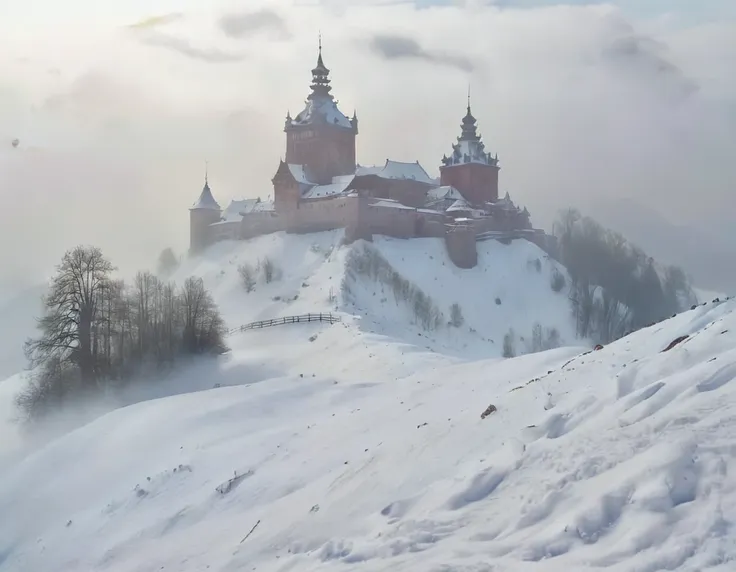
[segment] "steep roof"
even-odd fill
[[[455,187],[447,185],[431,188],[427,193],[428,199],[433,200],[456,200],[463,199],[462,195]]]
[[[348,117],[340,111],[335,101],[329,98],[317,97],[318,98],[308,99],[306,103],[305,108],[292,119],[287,119],[287,126],[305,126],[319,124],[327,124],[352,129],[353,125]]]
[[[457,200],[448,208],[446,212],[457,212],[459,211],[464,212],[468,212],[473,210],[467,202],[466,200],[461,198]]]
[[[372,167],[360,166],[356,169],[356,176],[365,176],[374,175],[384,179],[397,180],[412,180],[431,185],[433,185],[434,181],[417,161],[413,163],[395,161],[387,159],[383,167],[375,166]]]
[[[477,122],[471,111],[470,100],[468,100],[467,112],[462,121],[461,130],[461,134],[457,139],[457,143],[452,145],[453,150],[450,156],[443,156],[442,163],[444,167],[450,167],[459,165],[472,163],[498,167],[498,160],[497,156],[492,156],[490,152],[486,151],[481,135],[477,133]]]
[[[357,117],[352,121],[344,114],[338,108],[331,91],[329,75],[330,70],[325,66],[322,55],[321,39],[316,67],[312,71],[312,77],[311,92],[306,100],[304,109],[296,115],[293,119],[287,114],[285,129],[302,126],[318,125],[331,125],[352,130],[357,130]]]
[[[202,191],[197,201],[192,206],[189,210],[215,210],[220,211],[221,209],[219,205],[215,200],[212,194],[209,186],[207,180],[206,180]]]
[[[334,181],[330,184],[320,185],[316,185],[305,191],[301,196],[306,199],[327,197],[334,196],[341,194],[349,187],[352,180],[352,176],[351,179]]]

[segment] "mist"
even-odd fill
[[[501,189],[531,211],[534,224],[549,229],[558,209],[577,205],[593,215],[622,198],[635,210],[638,204],[677,226],[727,238],[734,197],[736,138],[736,28],[733,22],[713,23],[718,16],[689,20],[676,14],[638,15],[615,5],[533,6],[528,2],[481,3],[283,2],[216,3],[206,12],[172,0],[156,15],[138,3],[108,10],[94,10],[88,0],[78,0],[40,19],[20,5],[0,28],[6,45],[0,56],[0,189],[5,207],[0,210],[0,290],[12,290],[45,280],[65,250],[79,243],[99,245],[124,274],[153,266],[158,252],[167,245],[184,254],[188,240],[188,208],[201,190],[206,160],[213,194],[225,206],[231,198],[271,196],[271,178],[284,151],[283,121],[287,111],[297,112],[306,98],[319,30],[323,33],[324,56],[341,109],[359,116],[358,158],[361,164],[419,160],[432,176],[457,135],[469,85],[474,112],[487,147],[501,159]],[[676,245],[662,256],[677,258]]]

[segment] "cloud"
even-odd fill
[[[179,12],[170,13],[146,18],[128,26],[131,29],[135,29],[139,30],[146,29],[150,29],[163,26],[182,19],[183,18],[183,14]]]
[[[602,46],[600,57],[604,63],[615,67],[624,73],[638,74],[652,83],[658,83],[661,88],[669,90],[670,95],[675,98],[691,96],[698,88],[697,81],[686,76],[682,69],[673,63],[668,57],[666,46],[652,38],[636,32],[634,28],[627,22],[616,19],[613,23],[614,28],[619,32],[610,37],[607,43]]]
[[[215,48],[203,48],[194,46],[191,41],[185,38],[175,36],[155,31],[149,31],[140,38],[141,43],[151,46],[163,48],[172,51],[189,58],[200,61],[210,63],[226,63],[239,62],[244,59],[244,55],[225,51]]]
[[[227,32],[220,17],[192,16],[129,30],[130,10],[104,21],[98,12],[45,28],[30,16],[7,41],[6,58],[0,58],[0,129],[0,162],[0,274],[5,277],[43,278],[66,249],[78,243],[96,243],[125,271],[152,266],[159,250],[168,245],[183,253],[188,241],[188,209],[201,189],[205,160],[209,160],[211,189],[220,203],[244,196],[267,196],[273,192],[270,180],[284,152],[283,123],[287,110],[297,113],[307,93],[317,50],[317,31],[323,30],[324,56],[340,108],[350,114],[356,107],[362,123],[357,147],[361,164],[382,164],[388,158],[420,162],[433,175],[458,134],[469,79],[473,87],[473,110],[489,151],[500,155],[500,189],[530,209],[534,223],[547,227],[558,209],[572,204],[595,209],[596,198],[627,198],[655,210],[673,223],[700,228],[725,224],[736,207],[733,185],[736,173],[736,78],[731,72],[736,61],[736,26],[728,22],[683,29],[632,21],[611,5],[517,9],[478,5],[470,9],[455,5],[419,7],[407,2],[373,6],[342,2],[339,15],[316,2],[277,13],[292,37],[257,51],[231,40],[279,30],[279,23],[250,18],[257,8]],[[272,0],[262,0],[263,11],[278,5]],[[205,65],[201,62],[232,62],[238,65]],[[9,142],[18,137],[22,144],[14,150]]]
[[[398,35],[378,34],[372,37],[369,44],[372,50],[386,60],[416,60],[453,67],[467,72],[473,70],[473,64],[468,58],[438,51],[434,52],[424,48],[414,39],[408,36]]]
[[[291,33],[284,18],[274,11],[267,9],[262,9],[254,12],[236,13],[226,14],[221,17],[218,23],[219,27],[226,36],[238,39],[250,37],[261,32],[270,32],[280,39],[287,39],[291,37]]]

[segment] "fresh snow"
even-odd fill
[[[527,241],[479,243],[479,266],[469,271],[452,267],[439,239],[391,240],[342,246],[340,232],[301,236],[276,234],[248,241],[219,243],[199,258],[186,261],[175,278],[203,275],[231,327],[259,319],[329,310],[344,318],[339,324],[300,324],[232,334],[228,356],[200,363],[172,378],[160,393],[180,393],[117,409],[30,452],[0,473],[0,571],[113,571],[176,570],[505,572],[609,569],[627,572],[735,570],[736,545],[731,527],[736,514],[736,452],[732,444],[736,428],[736,302],[708,303],[593,352],[587,347],[567,347],[510,359],[499,358],[503,335],[511,326],[523,337],[537,323],[558,329],[568,344],[575,344],[565,293],[552,293],[548,282],[554,263]],[[388,288],[365,277],[346,277],[345,260],[365,248],[376,250],[401,274],[431,297],[448,317],[451,303],[461,304],[466,324],[429,333],[414,325],[411,309],[395,302]],[[238,283],[237,267],[269,256],[281,270],[280,279],[247,295]],[[350,301],[340,301],[342,279],[350,285]],[[667,352],[661,351],[680,336],[690,336]],[[481,420],[489,403],[498,409]]]

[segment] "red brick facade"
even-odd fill
[[[440,166],[441,185],[451,186],[459,190],[469,203],[479,205],[490,202],[498,201],[498,188],[499,170],[498,166],[475,163],[467,163],[458,165]]]

